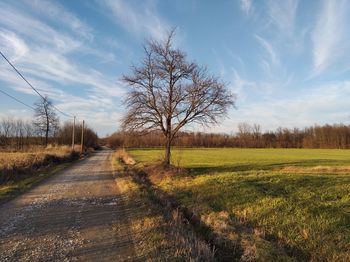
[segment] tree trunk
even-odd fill
[[[45,136],[45,145],[47,148],[48,142],[48,129],[46,129]]]
[[[48,139],[49,129],[49,120],[47,116],[46,122],[47,120],[46,124],[45,137],[45,145],[47,148],[48,143]]]
[[[166,137],[165,155],[164,164],[166,167],[170,166],[171,154],[171,139],[170,137]]]
[[[171,157],[171,146],[172,138],[171,121],[171,117],[168,117],[166,121],[166,125],[167,129],[166,129],[167,131],[165,135],[166,139],[165,152],[164,166],[167,167],[171,166],[170,165]]]

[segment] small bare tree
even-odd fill
[[[39,101],[35,103],[35,117],[34,124],[39,132],[41,133],[39,134],[45,134],[45,146],[49,145],[48,144],[48,138],[50,135],[55,133],[55,132],[59,127],[59,119],[55,112],[53,107],[52,102],[46,95],[45,97],[40,99]]]
[[[9,145],[9,141],[11,136],[11,120],[9,116],[7,119],[2,119],[1,123],[2,129],[2,138],[3,136],[2,142],[1,142],[3,146],[7,146]]]
[[[165,138],[165,156],[164,163],[166,166],[170,165],[171,147],[173,141],[178,131],[186,125],[193,123],[206,125],[218,123],[219,120],[226,116],[229,106],[234,106],[235,102],[235,96],[230,92],[225,84],[218,78],[208,73],[206,69],[194,63],[189,63],[186,59],[186,54],[181,50],[174,48],[172,44],[174,30],[168,34],[167,39],[163,42],[152,40],[147,43],[144,48],[145,56],[140,65],[132,67],[132,74],[123,76],[123,81],[131,87],[127,94],[126,102],[127,112],[123,120],[123,126],[125,130],[146,132],[157,130],[161,130]]]

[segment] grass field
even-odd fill
[[[173,176],[155,177],[152,181],[163,190],[176,198],[180,203],[193,211],[208,225],[226,241],[237,249],[236,258],[247,261],[257,260],[262,261],[282,261],[350,261],[350,150],[285,149],[178,149],[173,151],[173,164],[184,167],[188,170]],[[162,158],[163,151],[155,149],[128,150],[140,166],[147,166]]]

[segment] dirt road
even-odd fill
[[[113,178],[110,159],[112,150],[103,150],[63,171],[26,193],[0,207],[0,261],[132,261],[136,260],[132,239],[129,233],[129,228],[127,216],[128,210]]]

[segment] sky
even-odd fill
[[[236,107],[229,110],[228,117],[218,125],[207,128],[197,126],[187,127],[188,131],[235,132],[239,123],[261,124],[262,130],[273,130],[279,127],[300,128],[316,124],[350,123],[350,1],[340,0],[299,1],[295,0],[274,1],[232,0],[211,1],[207,0],[148,0],[140,1],[108,0],[84,1],[0,0],[0,49],[39,92],[50,97],[58,109],[75,116],[80,122],[83,118],[101,137],[120,129],[120,120],[125,112],[123,101],[128,87],[121,80],[122,74],[129,74],[131,65],[139,62],[143,56],[142,44],[148,39],[162,40],[171,28],[176,28],[175,46],[185,51],[189,60],[207,67],[210,72],[220,77],[237,97]],[[38,100],[38,96],[0,56],[0,89],[31,105]],[[32,119],[33,111],[0,93],[0,118],[8,116],[25,119]],[[71,120],[66,116],[60,115],[61,122]]]

